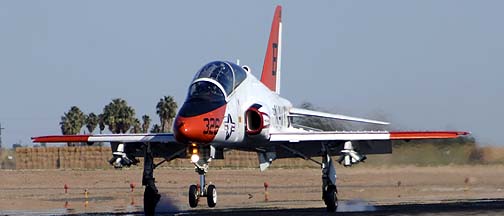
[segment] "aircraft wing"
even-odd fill
[[[76,142],[85,142],[89,143],[100,142],[108,142],[131,143],[143,143],[147,142],[164,143],[174,143],[176,142],[173,134],[169,133],[162,133],[156,134],[153,133],[149,134],[107,134],[73,135],[56,135],[48,136],[32,137],[32,142],[43,143],[53,143]]]
[[[350,166],[366,159],[364,155],[373,154],[388,154],[392,153],[392,140],[399,140],[440,139],[446,139],[455,138],[469,134],[468,132],[452,131],[354,131],[309,131],[294,129],[295,130],[270,133],[270,148],[261,149],[262,151],[258,151],[258,155],[261,171],[266,170],[273,160],[283,158],[301,158],[313,160],[312,157],[323,156],[325,147],[329,155],[336,156],[340,156],[339,163],[344,162],[344,166]]]
[[[279,132],[271,133],[270,141],[275,142],[291,142],[291,143],[307,141],[347,141],[380,140],[404,140],[427,139],[445,139],[456,138],[460,136],[469,134],[468,132],[452,131],[380,131],[311,131],[294,131],[290,132]]]
[[[174,159],[175,158],[185,158],[186,144],[180,143],[176,141],[173,134],[169,133],[147,133],[145,134],[101,134],[79,135],[56,135],[32,137],[32,141],[35,143],[91,143],[106,142],[110,143],[113,157],[109,162],[116,167],[129,166],[138,162],[134,157],[142,157],[145,155],[144,151],[145,143],[149,143],[151,148],[153,157]],[[117,160],[118,158],[123,160]]]
[[[309,116],[327,118],[336,119],[341,120],[358,122],[367,123],[384,125],[388,125],[389,123],[387,122],[372,120],[354,117],[347,116],[343,115],[327,113],[323,112],[309,110],[305,109],[297,108],[291,108],[289,112],[291,116]]]

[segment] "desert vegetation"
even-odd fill
[[[102,113],[97,115],[92,112],[86,115],[78,106],[72,106],[69,111],[64,113],[59,124],[63,135],[74,135],[82,133],[92,134],[98,126],[100,134],[106,129],[115,134],[124,133],[148,133],[151,123],[151,118],[147,115],[141,116],[142,122],[136,117],[135,109],[127,104],[125,99],[116,98],[104,107]],[[160,99],[156,106],[156,111],[160,119],[160,124],[155,124],[150,131],[153,133],[161,133],[170,132],[172,123],[175,116],[178,105],[174,100],[172,96],[165,96]],[[74,146],[80,143],[68,143],[68,146]],[[84,127],[88,131],[81,131]]]

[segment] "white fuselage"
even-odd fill
[[[198,72],[189,89],[189,94],[188,98],[180,110],[174,123],[174,133],[179,142],[206,144],[210,144],[216,147],[239,148],[269,144],[269,134],[272,132],[279,132],[285,130],[290,126],[288,114],[292,106],[290,102],[268,88],[254,76],[250,72],[246,71],[246,77],[237,85],[235,71],[243,68],[228,62],[215,62],[209,64],[210,66],[201,70],[204,72]],[[198,86],[205,86],[200,95],[210,92],[210,99],[201,99],[208,100],[208,104],[199,101],[198,106],[202,107],[211,106],[212,97],[219,98],[222,103],[210,109],[190,115],[185,111],[190,110],[195,110],[194,105],[189,105],[186,103],[191,103],[190,95],[198,83],[207,82]],[[235,68],[226,72],[233,71],[233,78],[226,81],[235,84],[228,96],[225,86],[220,83],[224,81],[220,80],[225,74],[226,73],[211,67],[212,64],[222,66],[222,68]],[[197,78],[205,75],[206,70],[215,70],[208,74],[208,78]],[[223,94],[215,93],[215,89],[219,89]],[[219,80],[219,82],[214,81],[209,79]],[[216,87],[206,87],[206,85]]]
[[[292,106],[290,102],[269,89],[254,76],[250,73],[248,73],[246,78],[235,90],[228,98],[227,102],[225,122],[230,121],[227,119],[230,115],[235,125],[235,129],[230,138],[226,140],[226,131],[229,135],[229,123],[227,128],[225,123],[221,126],[215,139],[212,143],[213,145],[230,147],[237,146],[237,147],[250,144],[256,144],[254,139],[250,139],[246,132],[247,128],[246,121],[246,113],[249,108],[255,104],[258,104],[262,106],[260,110],[261,112],[265,112],[269,117],[269,125],[262,129],[271,132],[278,132],[289,127],[289,120],[288,116],[289,110]]]

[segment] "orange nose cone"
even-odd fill
[[[222,123],[226,108],[225,105],[214,110],[197,116],[187,117],[177,116],[174,126],[174,131],[175,137],[178,142],[186,143],[190,143],[194,142],[199,143],[208,143],[213,141]]]
[[[203,132],[202,124],[198,124],[198,118],[192,117],[186,118],[182,117],[178,117],[176,121],[177,124],[175,130],[175,137],[177,141],[186,143],[191,142],[210,142],[209,137],[202,136]]]

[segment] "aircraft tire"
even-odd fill
[[[188,194],[189,200],[189,204],[191,208],[193,208],[197,207],[199,199],[198,187],[195,185],[190,185]]]
[[[334,186],[329,186],[328,188],[327,186],[327,191],[324,191],[324,201],[326,205],[326,208],[327,212],[334,212],[337,210],[338,204],[336,189]]]
[[[159,201],[161,196],[160,195],[155,187],[150,185],[145,187],[144,198],[144,214],[147,215],[155,215],[155,210],[156,206]]]
[[[208,207],[212,208],[216,206],[217,200],[217,191],[215,186],[213,185],[209,185],[207,189],[207,201]]]

